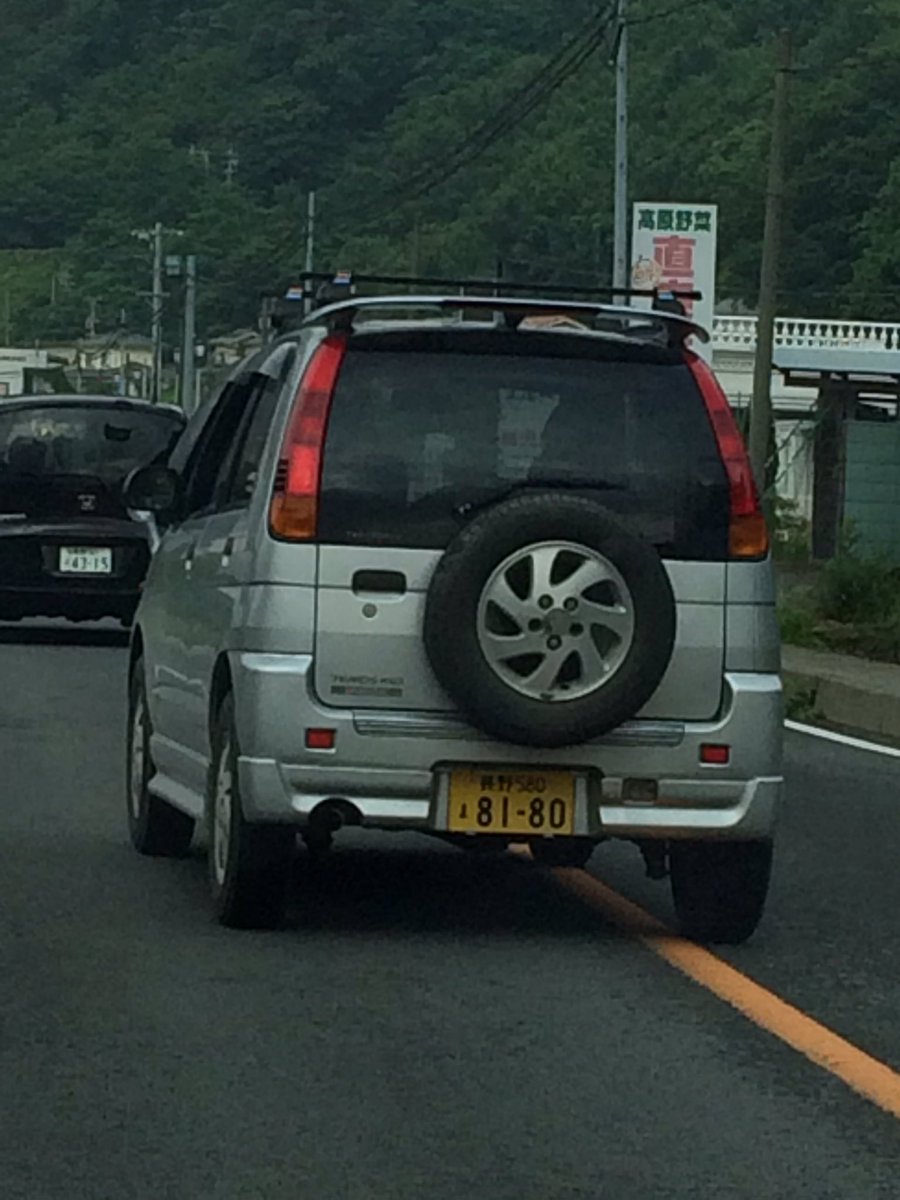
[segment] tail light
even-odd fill
[[[752,470],[743,439],[726,396],[708,364],[698,356],[691,354],[688,358],[688,364],[703,398],[728,479],[730,501],[729,548],[731,557],[737,559],[756,559],[765,557],[769,549],[769,534]]]
[[[346,339],[342,336],[330,336],[316,349],[300,384],[280,454],[270,507],[270,530],[275,537],[290,541],[305,541],[313,539],[317,532],[323,450],[333,396],[346,349]]]

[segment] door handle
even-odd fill
[[[405,574],[399,571],[381,570],[361,570],[354,573],[352,580],[353,592],[358,595],[365,594],[397,595],[401,596],[406,594],[407,588],[407,580]]]

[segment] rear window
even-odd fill
[[[628,354],[630,361],[601,358],[522,354],[523,335],[517,335],[517,353],[403,352],[371,346],[347,354],[334,400],[324,460],[320,539],[328,543],[439,549],[445,547],[474,511],[517,489],[555,485],[597,497],[627,525],[669,557],[706,560],[727,558],[728,518],[727,481],[703,403],[688,368],[673,356]]]
[[[18,476],[45,478],[62,475],[91,476],[108,485],[121,483],[134,468],[165,457],[177,439],[183,426],[183,419],[173,412],[134,409],[127,405],[103,404],[49,404],[0,409],[0,479]]]

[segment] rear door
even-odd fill
[[[196,539],[190,583],[185,592],[185,616],[196,633],[189,658],[189,694],[199,698],[200,726],[198,736],[205,751],[208,747],[210,692],[215,664],[221,651],[232,648],[231,631],[241,626],[245,584],[250,581],[250,569],[254,548],[250,534],[250,505],[259,480],[259,468],[284,381],[293,361],[294,347],[290,344],[280,347],[253,375],[244,388],[243,415],[228,453],[223,458],[213,486],[209,511]]]
[[[195,785],[205,769],[208,723],[203,667],[208,659],[209,626],[216,623],[216,613],[210,611],[197,599],[200,586],[195,577],[199,554],[210,521],[215,519],[217,490],[241,427],[248,399],[253,389],[253,376],[246,374],[230,382],[223,391],[190,454],[185,469],[185,513],[182,520],[166,532],[155,556],[151,595],[154,602],[148,615],[148,637],[152,640],[151,681],[157,735],[171,744],[174,753],[183,760],[183,767],[172,771],[184,782]]]
[[[704,405],[685,363],[667,351],[568,335],[458,331],[441,333],[366,334],[351,341],[332,408],[323,469],[315,678],[320,699],[337,707],[441,711],[454,707],[430,670],[421,638],[428,582],[440,557],[474,511],[519,488],[540,485],[573,489],[597,496],[630,530],[654,544],[667,564],[679,610],[676,649],[668,671],[644,715],[686,720],[711,718],[720,707],[724,651],[724,605],[729,511],[727,481]]]

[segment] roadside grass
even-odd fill
[[[818,682],[788,677],[784,681],[784,693],[785,715],[787,719],[806,724],[823,724],[825,720],[824,714],[819,710],[817,694]]]
[[[789,644],[892,663],[900,663],[900,568],[886,556],[868,553],[861,548],[852,528],[846,531],[838,554],[831,561],[812,563],[808,549],[808,530],[789,512],[786,527],[776,524],[776,560],[779,570],[779,618],[783,640]]]

